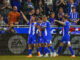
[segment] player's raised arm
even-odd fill
[[[57,22],[63,25],[65,25],[65,22],[60,21],[56,20],[54,21]]]
[[[38,25],[37,27],[39,31],[39,36],[41,36],[41,27]]]
[[[28,24],[29,21],[28,20],[22,11],[19,12],[22,14],[22,15],[24,19]]]
[[[65,25],[65,21],[68,21],[68,15],[64,15],[62,18],[64,22],[57,20],[54,21],[58,23],[59,23],[63,25]]]

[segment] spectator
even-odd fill
[[[3,19],[3,16],[0,15],[0,27],[2,25],[6,25],[6,24]]]
[[[25,1],[23,6],[23,10],[28,12],[30,8],[34,8],[34,4],[30,1],[32,0],[29,0]]]
[[[80,18],[77,24],[80,25]]]
[[[14,0],[13,4],[11,5],[16,6],[17,6],[18,10],[19,13],[21,4],[20,0]]]
[[[9,4],[8,3],[6,0],[3,0],[2,4],[0,6],[0,12],[3,17],[5,22],[8,23],[8,18],[7,20],[8,14],[12,9],[11,5]]]
[[[76,8],[74,7],[72,7],[72,12],[70,12],[69,17],[71,24],[72,25],[77,25],[77,23],[79,20],[79,15],[77,11],[76,13]]]
[[[40,12],[40,10],[38,9],[36,9],[35,16],[38,17],[41,15]]]
[[[49,20],[52,26],[54,23],[55,17],[55,13],[53,11],[51,14],[51,18],[50,16]]]
[[[35,11],[32,7],[29,12],[30,13],[24,14],[22,11],[21,13],[23,17],[24,21],[23,19],[23,24],[27,24],[28,21],[29,25],[32,17],[32,16],[35,12]]]
[[[62,7],[60,7],[58,14],[58,20],[62,21],[62,17],[64,16],[64,12]]]
[[[17,11],[17,7],[15,5],[13,8],[13,12],[12,10],[8,15],[8,23],[9,25],[13,24],[14,25],[19,24],[20,17],[20,13]]]
[[[42,0],[41,0],[38,2],[38,6],[35,7],[40,9],[40,14],[43,15],[44,7],[43,3],[42,5]]]
[[[72,12],[72,7],[77,7],[77,4],[73,1],[75,0],[69,0],[68,7],[68,11],[69,13]]]
[[[52,5],[48,5],[47,12],[47,14],[46,14],[48,17],[49,19],[51,12],[53,12],[53,10]]]
[[[78,9],[79,15],[80,17],[80,4],[79,2]]]
[[[75,2],[78,6],[80,2],[80,0],[75,0]]]
[[[60,7],[64,7],[63,8],[65,12],[66,8],[67,2],[64,0],[57,0],[56,3],[57,10],[56,8],[57,11]]]

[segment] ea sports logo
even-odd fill
[[[12,36],[9,40],[8,43],[8,47],[10,51],[14,54],[19,54],[23,53],[26,48],[26,40],[20,35],[14,35],[16,36]]]

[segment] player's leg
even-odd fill
[[[71,53],[73,58],[75,57],[75,55],[72,47],[70,41],[68,41],[68,47]]]
[[[57,56],[59,56],[61,52],[64,45],[65,44],[61,42],[59,48],[58,49]]]
[[[47,42],[48,46],[54,55],[55,51],[53,47],[52,48],[52,44],[51,40],[47,40]]]
[[[38,56],[41,57],[43,56],[43,50],[42,52],[43,48],[41,43],[39,43],[38,46]]]
[[[36,53],[37,51],[37,42],[36,35],[32,36],[32,43],[34,47],[32,48],[34,48],[34,52],[32,53]]]
[[[63,35],[61,42],[59,46],[58,51],[56,56],[59,56],[61,52],[65,42],[65,37]]]
[[[54,56],[55,58],[56,54],[54,48],[53,49],[51,40],[48,39],[47,41],[48,47],[51,51],[51,53],[52,51],[51,56]]]
[[[53,47],[52,48],[52,44],[48,44],[48,46],[50,49],[52,53],[51,54],[51,58],[52,56],[55,57],[56,55],[56,53]]]
[[[39,36],[38,39],[38,56],[41,56],[39,57],[43,56],[42,47],[43,49],[42,44],[43,43],[42,40],[43,40],[41,36]]]
[[[26,57],[32,57],[32,49],[31,44],[28,44],[28,52],[29,56]]]
[[[28,43],[27,41],[28,45],[28,52],[29,56],[26,57],[32,57],[32,51],[31,40],[32,42],[31,36],[28,36]]]
[[[48,53],[51,54],[51,52],[48,48],[46,44],[47,41],[46,40],[45,38],[43,46],[44,48],[45,56],[43,57],[48,57]]]

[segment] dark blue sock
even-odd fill
[[[55,53],[55,51],[53,47],[51,45],[50,48],[53,53]]]
[[[61,45],[58,50],[57,54],[60,54],[62,50],[63,47]]]
[[[40,47],[40,51],[41,55],[43,54],[42,47]]]
[[[74,55],[73,48],[71,47],[69,47],[69,49],[72,55]]]
[[[30,56],[32,53],[31,54],[32,50],[32,49],[29,49],[28,51]]]
[[[38,47],[37,52],[40,52],[39,48]]]
[[[40,54],[44,54],[42,52],[42,47],[39,47],[38,50],[39,53],[40,51]]]
[[[51,54],[50,50],[46,47],[44,47],[44,51],[46,55],[48,53]]]

